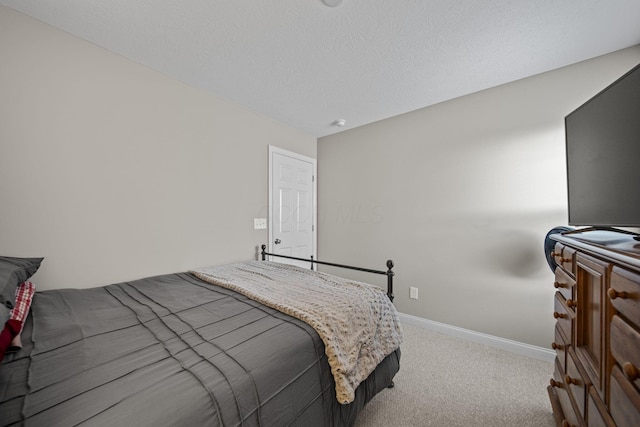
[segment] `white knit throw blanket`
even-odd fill
[[[262,261],[243,263],[203,268],[191,271],[197,277],[207,282],[233,290],[261,303],[305,322],[315,329],[325,344],[325,351],[336,385],[336,396],[339,403],[344,404],[353,402],[356,388],[375,368],[384,358],[400,346],[403,334],[397,311],[383,290],[375,286],[289,265]]]

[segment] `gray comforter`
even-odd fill
[[[92,289],[37,292],[23,334],[23,351],[7,356],[0,366],[0,425],[67,426],[79,425],[114,426],[312,426],[351,425],[364,404],[390,383],[399,366],[399,350],[389,355],[356,391],[356,400],[347,406],[336,402],[334,383],[320,338],[309,325],[229,290],[206,283],[187,273],[177,273]]]

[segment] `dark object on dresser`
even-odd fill
[[[553,256],[558,266],[555,272],[555,302],[553,315],[557,320],[553,347],[557,353],[554,374],[548,390],[557,426],[640,426],[640,246],[629,234],[596,230],[563,235],[557,234],[550,236],[556,242]]]

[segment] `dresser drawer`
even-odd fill
[[[556,268],[555,272],[555,276],[554,287],[563,295],[565,299],[575,299],[575,279],[573,278],[564,270],[560,268]]]
[[[554,375],[550,382],[549,392],[550,396],[555,395],[557,401],[560,405],[561,409],[560,413],[553,413],[558,425],[579,426],[583,425],[583,424],[577,415],[574,405],[571,400],[568,393],[567,386],[564,381],[564,372],[560,366],[558,361],[556,358]],[[555,406],[554,402],[552,397],[552,406]]]
[[[567,344],[569,341],[563,335],[560,331],[559,325],[556,325],[555,330],[554,342],[552,343],[552,347],[556,352],[558,360],[563,371],[566,371],[566,354]]]
[[[572,322],[575,317],[575,314],[573,310],[568,308],[566,301],[562,294],[556,291],[554,302],[554,311],[553,316],[557,321],[557,325],[566,338],[570,340],[572,336]]]
[[[640,388],[640,333],[632,327],[616,314],[611,320],[610,339],[611,352],[618,365],[622,368],[622,372],[631,383]]]
[[[561,264],[564,269],[574,276],[576,272],[575,268],[576,263],[575,265],[576,250],[572,248],[564,246],[563,250]]]
[[[640,326],[640,275],[618,267],[614,267],[612,272],[610,288],[606,291],[613,306],[620,314],[637,327]]]
[[[611,379],[611,391],[609,408],[612,417],[618,427],[636,427],[640,426],[640,393],[626,378],[616,365],[613,369]]]
[[[556,243],[554,250],[552,254],[557,265],[560,266],[570,274],[575,276],[575,256],[576,250],[572,248],[566,246],[560,243]]]
[[[579,412],[581,418],[584,418],[585,414],[586,391],[589,385],[590,385],[586,379],[589,378],[578,367],[578,362],[575,354],[570,348],[567,354],[567,367],[564,380],[570,395],[573,399]]]

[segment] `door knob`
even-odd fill
[[[276,244],[276,245],[281,243],[281,240],[280,239],[276,239],[274,243]]]

